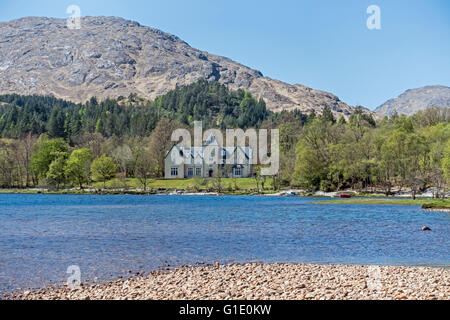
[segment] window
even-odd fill
[[[178,168],[174,167],[172,168],[171,169],[171,176],[178,176]]]
[[[193,175],[193,168],[188,168],[188,177],[192,177]]]
[[[234,168],[234,176],[242,176],[242,168],[238,167]]]
[[[201,168],[196,168],[196,176],[201,176]]]

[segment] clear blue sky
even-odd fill
[[[193,47],[224,56],[261,71],[264,75],[291,83],[298,83],[334,93],[347,103],[353,105],[359,104],[372,109],[390,98],[395,97],[407,89],[437,84],[450,86],[450,0],[271,0],[128,0],[124,1],[104,0],[0,0],[0,22],[26,16],[68,17],[65,10],[70,4],[80,5],[82,16],[104,15],[109,16],[118,16],[137,21],[144,25],[155,27],[178,36]],[[367,7],[374,4],[381,8],[381,30],[367,30]]]

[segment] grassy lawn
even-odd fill
[[[85,186],[85,189],[105,189],[97,192],[108,194],[120,194],[124,193],[137,194],[147,194],[153,190],[183,190],[189,192],[200,192],[209,191],[214,192],[217,187],[215,179],[176,179],[172,180],[158,179],[152,179],[147,181],[147,192],[139,191],[135,189],[143,189],[143,186],[138,179],[134,178],[121,179],[115,178],[106,182],[105,188],[103,182],[94,182],[89,186]],[[256,193],[257,189],[255,178],[244,178],[236,179],[237,189],[235,186],[235,181],[231,178],[221,178],[222,189],[222,193],[233,195],[242,195],[252,193]],[[0,193],[31,194],[45,193],[46,194],[90,194],[91,191],[73,189],[69,190],[63,188],[59,190],[46,190],[24,189],[0,189]],[[264,191],[259,194],[272,194],[272,179],[266,179],[264,186]]]
[[[422,205],[426,209],[450,209],[450,199],[418,199],[414,200],[410,199],[366,199],[357,198],[353,199],[338,199],[319,201],[315,201],[311,203],[318,204],[355,204],[378,205]]]
[[[38,192],[37,190],[25,189],[0,189],[0,194],[8,194],[12,193],[19,194],[37,194]]]
[[[153,179],[148,181],[147,189],[166,189],[170,190],[181,189],[185,190],[194,188],[194,186],[202,190],[212,189],[213,179],[176,179],[172,180],[158,179]],[[116,178],[106,182],[106,188],[113,189],[117,188],[136,189],[144,188],[137,178],[129,178],[122,180]],[[257,188],[255,179],[251,178],[241,178],[237,180],[238,190],[256,190]],[[222,178],[222,188],[225,189],[230,188],[234,189],[234,180],[230,178]],[[270,189],[272,186],[272,179],[267,179],[265,185],[265,189]],[[103,188],[103,182],[94,182],[92,186],[96,188]]]

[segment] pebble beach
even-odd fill
[[[25,300],[218,300],[369,300],[411,300],[450,300],[450,270],[444,268],[386,266],[361,266],[294,264],[268,264],[252,263],[240,265],[236,264],[193,267],[182,267],[168,271],[158,271],[101,284],[84,284],[78,288],[60,287],[48,287],[33,291],[27,291],[5,294],[4,299]]]

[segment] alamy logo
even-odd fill
[[[71,14],[71,15],[67,20],[67,25],[68,29],[72,30],[76,30],[81,29],[81,10],[79,6],[75,5],[71,5],[67,8],[66,12],[67,14]]]
[[[369,266],[367,271],[368,271],[367,285],[368,289],[369,289],[378,293],[382,290],[382,281],[381,283],[382,277],[381,268],[378,266]]]
[[[73,265],[68,267],[66,273],[70,275],[67,280],[67,286],[71,289],[77,288],[80,286],[81,282],[81,272],[80,267],[76,265]]]
[[[371,15],[368,17],[366,25],[369,30],[381,30],[381,10],[379,6],[375,5],[370,5],[367,9],[366,13]]]
[[[268,130],[264,129],[257,130],[253,129],[248,129],[245,131],[241,129],[226,129],[226,145],[221,131],[217,129],[209,129],[203,133],[201,120],[194,123],[194,147],[192,147],[191,133],[186,129],[178,129],[173,132],[171,138],[172,142],[177,142],[181,139],[179,152],[173,152],[170,154],[171,160],[174,165],[189,164],[196,155],[196,151],[201,149],[202,157],[207,165],[240,165],[245,163],[261,166],[261,175],[272,176],[277,174],[279,170],[279,129],[271,129],[270,136],[270,151],[268,141]],[[186,156],[182,150],[193,150],[192,155]],[[231,150],[238,150],[241,152],[228,152]]]

